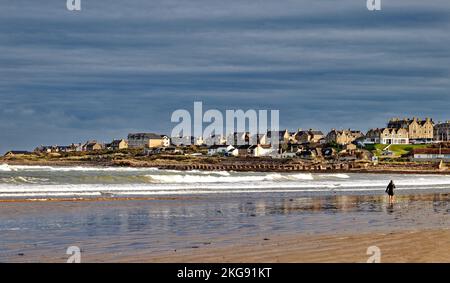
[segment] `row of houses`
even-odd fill
[[[431,118],[420,119],[416,117],[410,118],[403,118],[405,119],[394,118],[388,121],[386,128],[378,128],[369,130],[365,137],[364,143],[396,144],[426,143],[450,141],[450,121],[442,122],[435,124]]]
[[[205,138],[201,137],[196,138],[194,137],[179,137],[170,139],[172,144],[183,145],[192,144],[200,146],[203,145],[210,145],[208,146],[218,145],[271,145],[273,141],[279,144],[298,143],[317,143],[325,141],[325,136],[321,131],[315,130],[299,130],[295,132],[289,132],[288,130],[278,131],[267,131],[267,133],[261,133],[253,135],[248,132],[235,132],[225,136],[221,135],[214,135]]]
[[[449,139],[450,127],[450,121],[434,125],[432,119],[428,118],[421,120],[415,117],[411,119],[406,118],[404,119],[394,118],[389,121],[386,128],[378,128],[369,130],[366,134],[358,130],[346,129],[337,130],[333,129],[325,136],[322,131],[312,129],[306,130],[299,130],[295,132],[290,132],[287,130],[275,132],[269,131],[265,134],[259,134],[252,137],[249,133],[234,133],[230,143],[230,138],[214,137],[214,142],[209,144],[260,144],[265,145],[270,144],[272,137],[277,137],[279,144],[297,143],[302,144],[316,143],[320,144],[331,143],[335,143],[341,145],[346,145],[358,141],[365,143],[400,144],[409,144],[411,141],[416,142],[445,141]],[[206,141],[197,139],[198,146]]]
[[[199,145],[204,144],[217,144],[221,145],[230,144],[239,144],[250,145],[255,144],[270,145],[272,137],[277,137],[279,145],[292,143],[307,144],[319,144],[334,143],[340,145],[346,145],[357,142],[364,144],[376,143],[385,144],[398,144],[425,143],[450,141],[450,121],[442,122],[435,124],[431,118],[420,119],[416,117],[412,118],[394,118],[389,120],[386,128],[378,128],[369,130],[366,134],[358,130],[346,129],[337,130],[333,129],[325,136],[321,131],[312,129],[306,130],[299,130],[295,132],[290,132],[287,130],[274,132],[269,131],[265,134],[259,134],[252,137],[249,133],[234,133],[231,137],[212,137],[212,140],[207,141],[202,139],[196,139],[195,144]]]
[[[235,156],[242,156],[246,157],[249,156],[256,157],[267,156],[271,156],[275,154],[276,150],[269,145],[264,145],[258,144],[256,145],[241,145],[237,146],[229,145],[215,145],[208,147],[208,155],[212,155]]]
[[[171,146],[188,145],[209,146],[208,153],[213,154],[226,150],[226,154],[236,156],[238,151],[242,156],[246,150],[248,155],[256,155],[261,156],[268,154],[270,145],[275,141],[282,147],[286,145],[323,144],[328,144],[332,143],[344,146],[352,144],[405,144],[421,142],[442,141],[449,141],[450,121],[435,124],[431,118],[420,119],[415,117],[402,119],[394,118],[388,121],[387,127],[372,129],[365,134],[359,130],[345,129],[333,129],[325,135],[322,131],[313,129],[304,130],[300,129],[293,132],[287,130],[277,131],[269,131],[253,135],[248,132],[236,132],[225,136],[215,135],[208,137],[174,137],[153,133],[129,133],[126,139],[118,139],[108,143],[102,143],[95,140],[91,140],[84,143],[76,143],[66,146],[39,146],[35,151],[50,153],[55,152],[93,151],[105,149],[112,150],[147,148],[148,149],[167,148]],[[230,145],[234,149],[228,148]]]
[[[312,129],[304,130],[299,129],[295,132],[289,132],[288,130],[278,131],[269,131],[265,134],[259,134],[252,136],[249,132],[234,133],[226,138],[219,138],[215,137],[213,145],[225,145],[229,144],[236,145],[271,145],[274,137],[279,145],[300,144],[318,144],[335,143],[343,145],[349,144],[359,138],[364,136],[361,131],[351,130],[339,130],[333,129],[325,136],[322,131]],[[205,142],[197,142],[198,146],[206,143]]]
[[[169,136],[152,133],[130,133],[127,140],[123,139],[117,139],[113,140],[109,143],[105,143],[99,142],[95,140],[90,140],[84,143],[72,143],[71,145],[65,146],[54,145],[48,146],[41,145],[34,150],[37,152],[51,153],[64,152],[82,152],[86,151],[107,150],[119,150],[131,148],[131,149],[148,148],[169,147],[171,143]]]
[[[290,144],[286,149],[275,149],[268,145],[242,145],[238,146],[226,145],[215,145],[208,147],[208,155],[215,155],[241,157],[263,157],[288,158],[293,158],[297,157],[305,159],[314,159],[324,157],[332,157],[337,156],[337,152],[335,148],[324,145],[311,146],[296,144]],[[344,147],[340,153],[344,153],[352,155],[358,150],[355,144],[349,144]]]
[[[102,143],[95,140],[90,140],[84,143],[73,143],[67,146],[54,145],[48,146],[42,145],[34,149],[35,152],[48,153],[52,153],[75,152],[81,152],[103,150],[105,149],[110,150],[119,150],[128,148],[128,142],[123,139],[118,140],[114,140],[110,143]]]

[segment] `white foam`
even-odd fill
[[[195,171],[189,171],[179,174],[169,174],[165,175],[161,174],[152,174],[146,175],[149,179],[161,183],[185,183],[189,184],[196,183],[231,183],[254,182],[271,181],[276,182],[304,180],[312,180],[314,179],[312,174],[308,173],[288,174],[272,173],[264,175],[253,173],[239,173],[231,174],[228,172],[206,172],[202,175],[198,175],[199,172]],[[172,171],[164,171],[168,173]],[[217,174],[220,176],[215,176]]]
[[[208,175],[215,175],[226,176],[230,176],[230,172],[226,171],[205,171],[197,170],[183,171],[171,170],[172,172],[183,173],[181,172],[186,172],[187,174],[191,173],[195,174]],[[165,170],[168,171],[170,170]]]
[[[7,172],[8,172],[12,171],[9,165],[7,164],[0,164],[0,171]]]
[[[401,175],[353,174],[301,173],[294,172],[278,173],[247,172],[207,171],[194,170],[190,171],[160,170],[152,168],[104,167],[83,167],[23,166],[0,164],[1,173],[0,184],[0,198],[16,196],[39,196],[52,195],[56,196],[81,195],[96,195],[104,193],[139,195],[201,194],[244,193],[263,193],[318,192],[348,192],[371,191],[377,193],[383,193],[387,185],[389,178],[393,178],[398,190],[430,189],[450,191],[450,176],[440,175]],[[118,174],[117,171],[134,171],[127,174]],[[64,174],[68,171],[74,171],[79,173]],[[83,174],[84,171],[94,171],[88,174]],[[109,173],[100,173],[103,171],[112,171]]]
[[[324,177],[334,177],[336,178],[347,179],[351,177],[349,175],[340,173],[335,173],[337,174],[324,174],[319,176]]]
[[[44,178],[31,177],[13,176],[15,177],[0,178],[0,181],[6,183],[22,184],[25,183],[34,184],[38,184],[44,182],[46,182],[50,179]]]
[[[312,174],[310,173],[300,173],[296,174],[288,175],[287,179],[288,178],[291,178],[299,180],[313,180],[314,178]]]
[[[130,171],[158,171],[158,168],[147,168],[125,167],[98,167],[76,166],[48,166],[26,165],[16,165],[0,164],[0,171],[59,171],[63,172],[78,171],[109,171],[113,172]]]
[[[269,176],[227,176],[195,175],[184,174],[162,175],[153,174],[151,175],[145,175],[150,179],[160,183],[183,183],[187,184],[198,183],[233,183],[250,182],[254,182],[268,180],[274,180],[278,176],[267,175]]]
[[[233,192],[240,191],[251,192],[251,190],[261,190],[265,192],[281,192],[281,190],[291,190],[296,192],[307,191],[313,192],[318,191],[326,192],[329,191],[365,191],[384,192],[386,185],[386,180],[350,180],[346,179],[338,183],[331,181],[318,180],[301,182],[297,181],[279,181],[279,178],[286,178],[286,175],[278,174],[272,174],[256,176],[231,176],[227,177],[209,176],[177,175],[153,175],[153,177],[158,176],[164,181],[162,182],[143,184],[39,184],[31,182],[35,179],[29,179],[25,182],[17,184],[13,183],[6,183],[0,184],[0,197],[10,193],[34,194],[35,193],[78,193],[93,192],[97,193],[106,192],[132,192],[136,193],[167,192],[178,193],[183,192],[187,194],[194,192],[205,191],[210,193],[221,192]],[[436,177],[427,176],[424,181],[419,178],[397,179],[396,184],[398,190],[411,189],[445,189],[450,190],[450,177]],[[217,182],[218,179],[222,181]]]
[[[260,193],[287,193],[310,192],[321,192],[324,190],[318,189],[300,189],[278,188],[270,189],[244,188],[227,190],[209,189],[203,188],[205,189],[177,190],[156,190],[148,191],[150,190],[138,191],[114,191],[110,192],[114,196],[135,196],[158,195],[186,195],[209,194],[237,194]],[[66,196],[64,197],[91,196],[102,196],[104,192],[30,192],[25,193],[16,192],[14,193],[4,193],[0,194],[0,198],[11,197],[59,197]],[[335,192],[354,192],[354,189],[334,189]],[[371,188],[362,188],[357,191],[373,191]],[[425,188],[413,187],[408,190],[422,190]],[[447,188],[436,188],[436,190],[447,190]]]

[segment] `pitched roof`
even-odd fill
[[[273,136],[271,135],[278,136],[280,138],[284,138],[285,133],[286,135],[287,130],[282,130],[284,131],[268,131],[267,133],[267,137],[271,138]]]
[[[133,139],[137,138],[144,139],[160,139],[165,136],[164,135],[160,135],[155,133],[132,133],[128,134],[128,139]]]
[[[413,150],[413,154],[450,154],[450,148],[441,148],[443,149],[435,148],[419,148]]]
[[[308,132],[311,134],[316,135],[323,135],[323,132],[318,130],[313,130]]]
[[[215,149],[222,148],[226,148],[230,145],[212,145],[207,148],[209,149]]]
[[[32,154],[32,153],[28,151],[12,150],[13,151],[9,151],[5,154]]]
[[[248,149],[252,146],[250,145],[241,145],[236,148],[238,149],[244,149],[242,150]]]
[[[123,141],[125,140],[121,139],[119,140],[114,140],[108,145],[113,146],[117,146]]]

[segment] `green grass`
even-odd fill
[[[415,145],[410,144],[406,145],[391,145],[388,150],[392,151],[394,155],[394,156],[399,157],[405,155],[409,153],[414,149],[421,148],[425,148],[429,146],[430,145],[423,144]],[[382,153],[383,149],[387,147],[389,145],[381,144],[373,144],[371,145],[366,145],[366,149],[373,152],[376,156],[382,156]]]

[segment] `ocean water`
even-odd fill
[[[79,246],[82,250],[82,262],[109,262],[145,259],[158,254],[172,253],[207,247],[220,247],[251,242],[281,235],[329,235],[416,230],[421,229],[448,229],[450,225],[450,176],[442,175],[290,173],[255,173],[156,170],[149,168],[117,168],[18,166],[0,165],[0,262],[65,262],[69,256],[65,253],[69,246]],[[100,196],[115,199],[99,201],[4,201],[9,199],[86,198],[96,198]],[[383,191],[391,178],[397,185],[397,202],[391,206],[387,201]],[[127,196],[144,198],[129,200],[120,199]]]
[[[97,167],[80,167],[26,166],[0,164],[0,199],[9,199],[34,198],[38,199],[55,198],[129,197],[199,195],[223,194],[227,195],[244,194],[262,195],[273,194],[318,195],[340,195],[345,194],[374,195],[383,194],[389,180],[394,180],[397,187],[397,192],[424,191],[431,193],[439,193],[450,191],[450,175],[388,174],[334,173],[300,173],[296,172],[284,173],[256,172],[192,171],[160,170],[153,168]]]

